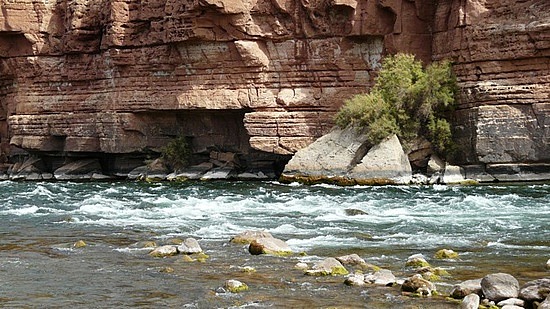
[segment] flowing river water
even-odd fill
[[[51,307],[94,308],[116,307],[239,308],[457,308],[455,304],[441,297],[415,298],[403,296],[396,287],[347,287],[342,276],[316,277],[306,276],[293,266],[298,262],[314,263],[324,258],[356,253],[368,262],[391,270],[402,279],[412,274],[404,265],[408,255],[423,253],[433,265],[446,269],[451,274],[437,284],[438,291],[448,292],[454,283],[496,272],[508,272],[521,282],[550,276],[544,266],[550,255],[550,184],[467,186],[407,186],[351,187],[284,185],[277,182],[226,182],[150,183],[116,182],[88,183],[58,182],[18,182],[0,181],[0,306],[23,308]],[[228,243],[231,237],[245,230],[265,230],[288,243],[296,254],[289,257],[251,256],[245,246]],[[167,258],[152,258],[140,244],[147,240],[162,244],[189,237],[196,238],[209,258],[202,262],[186,262],[181,255]],[[219,289],[227,279],[236,279],[246,283],[250,289],[239,294],[224,293]],[[460,253],[459,260],[434,260],[433,254],[440,248],[450,248]],[[74,249],[73,244],[80,239],[88,246]],[[241,271],[246,265],[257,271],[249,273]],[[174,272],[162,272],[170,267]]]

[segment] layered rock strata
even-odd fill
[[[550,97],[550,8],[546,0],[449,0],[436,2],[424,0],[248,0],[242,1],[228,0],[146,1],[94,0],[58,1],[2,0],[0,7],[0,161],[13,160],[23,150],[42,157],[52,173],[61,158],[80,157],[100,159],[105,173],[128,172],[152,151],[157,151],[175,136],[190,137],[195,153],[207,155],[213,150],[234,152],[253,168],[265,168],[273,162],[283,161],[331,129],[333,115],[346,98],[368,89],[384,54],[401,51],[414,53],[425,62],[435,59],[452,58],[462,91],[461,106],[455,117],[462,150],[456,161],[487,171],[503,164],[536,163],[547,171]]]
[[[32,152],[55,154],[125,154],[142,152],[146,149],[157,150],[173,137],[180,135],[191,137],[196,153],[211,148],[257,157],[255,151],[278,155],[290,155],[327,131],[332,125],[332,115],[345,98],[362,91],[369,85],[385,50],[411,49],[416,45],[429,46],[430,38],[427,25],[420,13],[424,6],[406,1],[395,1],[379,4],[375,1],[257,1],[210,0],[177,2],[163,1],[135,2],[113,0],[37,2],[28,0],[2,1],[0,17],[0,131],[3,155],[13,154],[10,145]],[[421,54],[428,60],[429,50]]]
[[[542,0],[521,1],[503,0],[456,0],[452,1],[441,1],[437,7],[434,28],[433,53],[435,59],[451,58],[455,62],[454,68],[460,83],[462,97],[455,121],[461,151],[456,160],[465,166],[465,173],[468,177],[478,178],[485,181],[514,181],[550,179],[550,63],[550,2]]]

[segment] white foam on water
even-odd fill
[[[303,229],[299,228],[292,224],[283,224],[274,228],[273,228],[267,230],[272,234],[300,234],[304,235],[305,234],[309,234],[307,229]]]
[[[13,209],[4,210],[3,212],[9,214],[18,215],[16,216],[21,216],[25,215],[34,214],[38,212],[40,208],[36,206],[28,206],[30,207],[26,207]]]
[[[50,197],[51,198],[55,196],[55,194],[53,193],[45,187],[41,185],[37,185],[37,187],[32,191],[28,193],[28,195],[33,196],[39,195],[44,196]]]
[[[356,246],[360,241],[352,237],[342,238],[332,235],[324,235],[311,238],[298,239],[296,238],[289,239],[285,242],[295,251],[304,251],[312,248],[327,247],[337,247],[352,246]]]

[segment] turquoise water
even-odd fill
[[[412,308],[417,305],[455,308],[443,300],[410,299],[391,288],[361,288],[344,286],[342,277],[316,278],[305,276],[293,266],[298,262],[312,263],[326,257],[357,253],[368,262],[390,269],[399,277],[411,275],[403,265],[407,256],[423,253],[433,265],[447,269],[453,275],[438,283],[438,290],[445,291],[457,282],[495,272],[509,272],[522,282],[550,275],[543,267],[550,256],[550,184],[472,186],[417,186],[351,187],[284,185],[274,182],[192,182],[180,184],[116,182],[112,183],[30,182],[0,182],[0,305],[11,307],[143,307],[160,306],[198,308],[227,307],[318,307]],[[286,241],[297,254],[290,257],[251,256],[243,246],[228,243],[230,238],[243,230],[265,230]],[[151,258],[138,242],[153,241],[159,244],[168,243],[172,238],[195,237],[210,257],[205,263],[185,263],[181,257],[159,259]],[[250,285],[250,291],[239,294],[218,293],[226,279],[238,279]],[[460,253],[459,261],[442,261],[430,259],[439,248],[450,248]],[[71,244],[82,239],[89,245],[76,250]],[[347,214],[347,209],[357,209],[367,213],[353,216]],[[253,266],[257,271],[251,274],[241,272],[243,266]],[[166,267],[171,267],[175,272],[161,272]]]

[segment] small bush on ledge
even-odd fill
[[[174,170],[180,169],[189,165],[192,153],[192,151],[187,138],[183,136],[174,139],[167,144],[162,150],[162,157],[166,163],[170,165]]]
[[[434,62],[423,69],[422,63],[409,54],[398,54],[385,58],[378,76],[370,93],[357,95],[347,101],[337,114],[335,120],[339,127],[344,128],[351,125],[367,129],[367,138],[372,144],[376,144],[389,135],[396,134],[404,142],[405,146],[418,136],[423,136],[431,142],[435,151],[442,155],[450,153],[454,147],[452,141],[451,129],[449,123],[445,117],[453,110],[457,88],[456,81],[451,69],[450,61]]]

